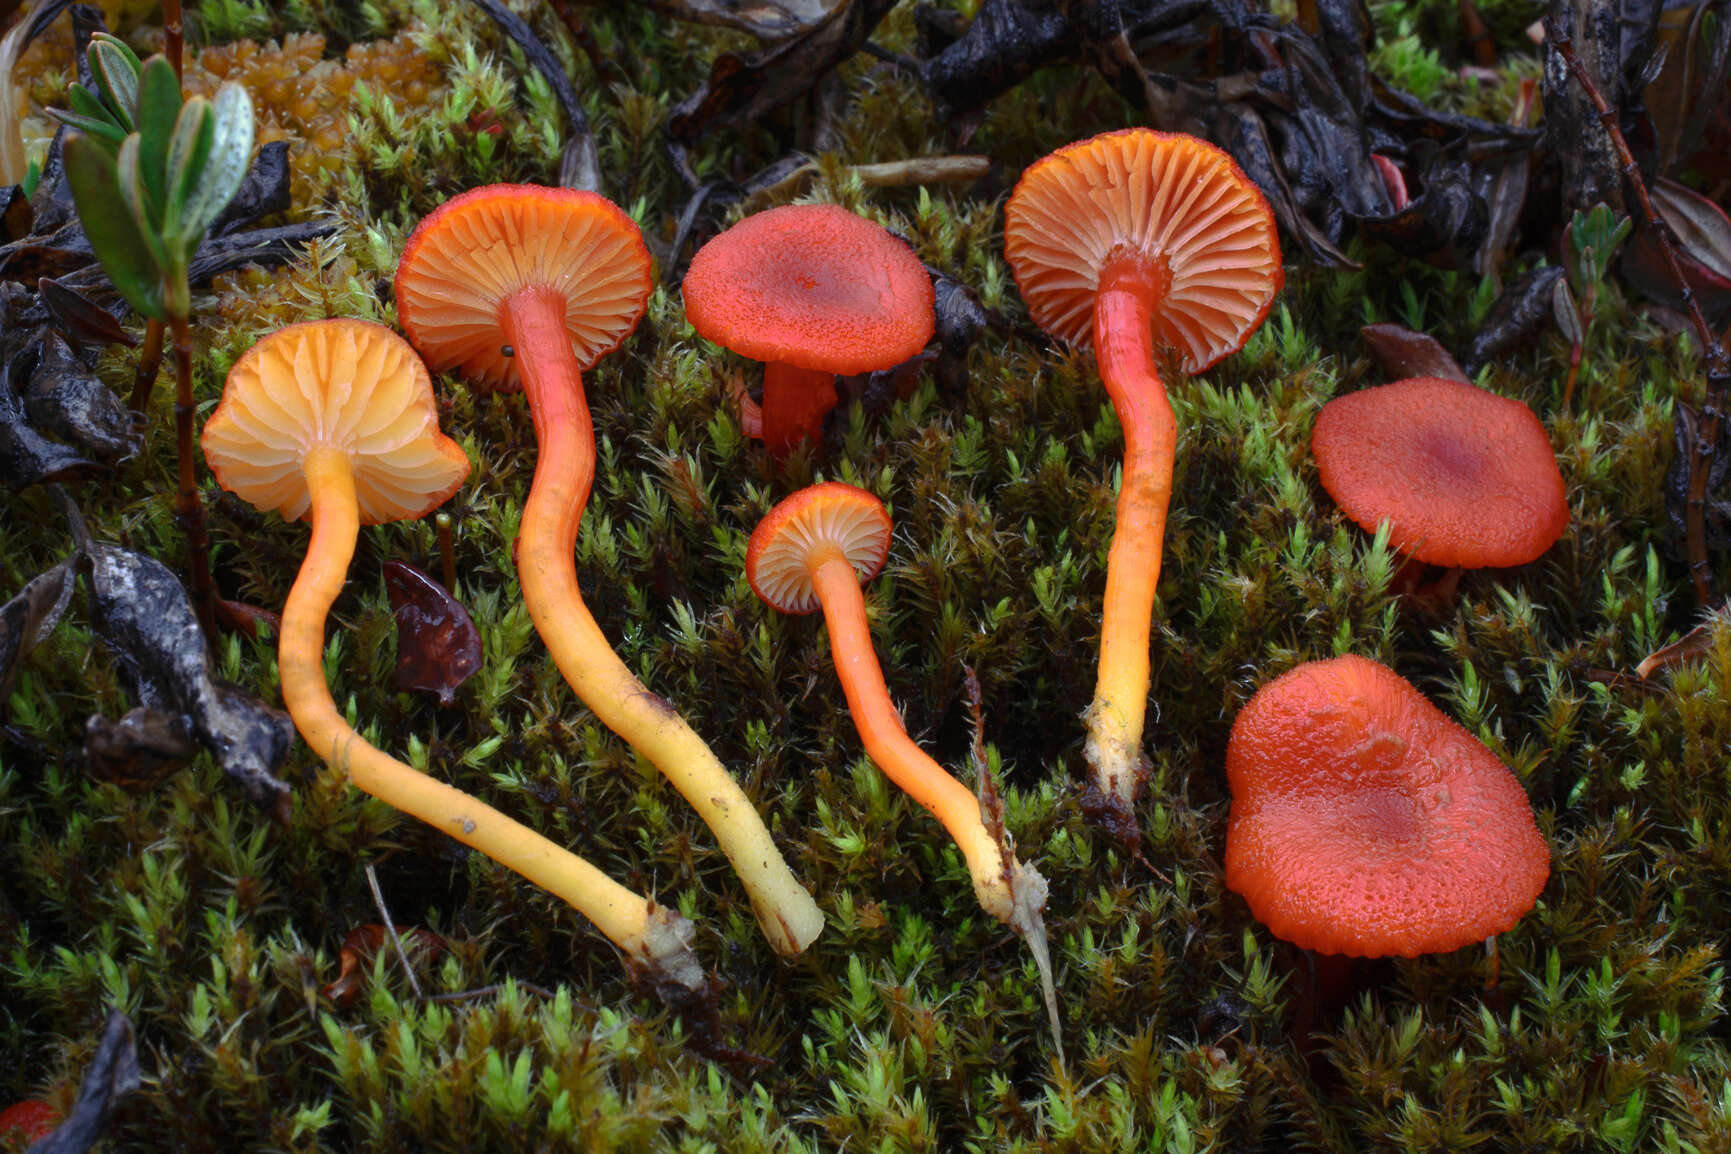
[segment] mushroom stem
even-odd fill
[[[822,441],[823,419],[837,402],[833,373],[803,368],[784,362],[767,362],[765,366],[762,406],[762,434],[766,448],[777,457],[790,453],[805,439],[816,445]]]
[[[624,888],[578,856],[480,801],[393,758],[366,742],[340,714],[323,677],[324,628],[329,609],[343,586],[355,548],[359,519],[354,477],[348,455],[336,448],[318,447],[307,453],[303,466],[311,497],[312,541],[284,607],[278,656],[283,699],[304,740],[327,762],[346,772],[355,786],[472,847],[571,904],[624,952],[630,963],[694,991],[705,988],[706,977],[688,945],[693,929],[682,916]]]
[[[892,782],[938,818],[963,853],[981,906],[996,919],[1016,927],[1018,919],[1017,883],[1030,876],[1042,905],[1045,887],[1037,872],[1015,861],[985,827],[977,797],[910,739],[891,699],[870,636],[865,603],[858,576],[841,548],[831,545],[815,552],[808,565],[815,593],[822,605],[835,667],[853,719],[869,756]]]
[[[535,626],[568,684],[605,725],[658,767],[702,817],[743,882],[765,935],[779,954],[796,957],[823,930],[823,914],[789,869],[752,804],[705,743],[664,699],[649,691],[615,654],[581,597],[573,557],[578,531],[594,477],[595,443],[579,368],[566,327],[564,298],[544,288],[528,288],[506,299],[502,326],[515,355],[539,443],[537,466],[522,516],[516,552],[523,598]]]
[[[1176,420],[1154,362],[1152,316],[1166,285],[1166,270],[1145,258],[1127,255],[1110,261],[1102,275],[1094,313],[1093,338],[1099,372],[1122,426],[1125,445],[1114,535],[1109,553],[1096,693],[1087,715],[1089,733],[1084,750],[1104,802],[1133,834],[1136,828],[1130,808],[1150,768],[1141,748],[1150,677],[1151,627],[1176,450]]]

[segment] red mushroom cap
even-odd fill
[[[813,586],[810,562],[816,552],[826,548],[840,548],[863,584],[881,571],[889,552],[893,523],[879,498],[864,490],[844,483],[830,482],[809,486],[780,501],[759,524],[749,540],[745,566],[751,587],[764,602],[785,613],[808,614],[821,607]]]
[[[1390,544],[1422,562],[1464,568],[1524,565],[1542,555],[1562,534],[1570,521],[1563,482],[1545,428],[1525,404],[1461,382],[1438,378],[1412,378],[1338,397],[1323,407],[1314,424],[1312,448],[1323,486],[1353,521],[1371,532],[1385,519],[1390,522]]]
[[[469,378],[493,387],[520,388],[516,361],[503,353],[502,307],[509,297],[529,287],[549,287],[565,297],[567,327],[578,365],[585,370],[621,344],[642,317],[651,288],[650,259],[635,221],[611,201],[591,192],[531,185],[500,184],[480,187],[451,198],[422,220],[405,247],[394,282],[399,320],[411,342],[436,372],[458,367]]]
[[[1152,322],[1156,343],[1178,350],[1186,372],[1201,371],[1238,349],[1264,319],[1284,281],[1277,231],[1267,200],[1224,151],[1195,137],[1136,128],[1107,133],[1065,146],[1030,166],[1014,189],[1005,210],[1005,253],[1032,318],[1047,332],[1080,348],[1091,343],[1094,302],[1102,272],[1113,258],[1132,253],[1153,263],[1166,282]]]
[[[836,205],[796,205],[776,208],[748,217],[711,240],[694,257],[682,285],[686,315],[699,335],[755,360],[844,375],[892,367],[920,352],[934,330],[935,288],[921,263],[908,246],[880,226]]]
[[[1549,849],[1536,827],[1529,800],[1511,772],[1491,752],[1393,671],[1362,657],[1348,656],[1299,666],[1260,689],[1235,720],[1226,758],[1232,796],[1225,860],[1227,886],[1244,897],[1254,915],[1279,937],[1320,952],[1372,957],[1449,951],[1507,930],[1531,907],[1549,875]]]

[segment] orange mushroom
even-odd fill
[[[1533,905],[1549,874],[1550,851],[1537,829],[1529,800],[1512,773],[1482,744],[1394,672],[1374,661],[1352,655],[1302,665],[1266,684],[1241,711],[1231,730],[1226,768],[1232,795],[1225,855],[1226,882],[1274,934],[1309,950],[1361,957],[1406,956],[1453,950],[1508,930]]]
[[[823,609],[834,662],[852,717],[871,759],[898,786],[940,820],[963,854],[981,907],[1044,950],[1043,909],[1048,886],[1036,869],[1017,860],[1007,838],[989,830],[976,794],[944,770],[909,738],[889,694],[871,641],[861,583],[878,574],[888,556],[891,536],[890,516],[876,496],[854,486],[831,482],[806,487],[780,502],[758,525],[747,544],[746,573],[752,588],[767,605],[787,613],[804,614]]]
[[[824,417],[836,403],[834,376],[891,368],[920,352],[933,334],[935,292],[924,267],[907,245],[877,225],[837,205],[782,206],[749,217],[712,239],[694,256],[682,286],[687,317],[700,336],[765,364],[761,414],[763,442],[773,455],[783,456],[804,440],[820,442]]]
[[[1353,521],[1372,533],[1386,519],[1392,547],[1420,561],[1455,568],[1509,567],[1534,561],[1559,539],[1570,521],[1564,486],[1545,428],[1527,405],[1466,383],[1440,378],[1413,378],[1336,397],[1316,415],[1311,445],[1323,486]]]
[[[744,884],[760,925],[775,950],[796,956],[822,931],[823,914],[791,873],[751,802],[705,744],[667,702],[649,691],[616,655],[583,601],[576,578],[574,547],[595,471],[595,443],[580,373],[625,340],[642,315],[650,289],[649,258],[636,225],[620,208],[594,193],[523,185],[494,185],[455,196],[423,220],[406,246],[394,281],[400,320],[410,339],[436,370],[455,368],[486,385],[524,389],[540,452],[515,549],[523,598],[537,630],[570,686],[601,721],[656,765],[703,817]]]
[[[312,522],[312,541],[283,611],[278,660],[285,706],[308,745],[361,789],[482,852],[570,903],[621,949],[633,966],[696,992],[706,980],[688,945],[693,929],[681,915],[627,890],[575,855],[491,807],[396,760],[365,741],[339,713],[323,677],[324,629],[329,609],[344,584],[360,525],[424,516],[457,490],[470,469],[463,451],[439,432],[430,376],[409,345],[384,326],[356,320],[325,320],[293,325],[261,339],[231,368],[220,404],[205,425],[202,447],[219,484],[261,509]]]
[[[1222,150],[1191,137],[1131,128],[1068,145],[1030,166],[1012,193],[1005,211],[1005,252],[1031,316],[1047,332],[1080,348],[1093,344],[1099,373],[1123,427],[1125,450],[1104,598],[1100,662],[1084,751],[1093,773],[1086,808],[1129,845],[1140,841],[1131,806],[1149,770],[1141,741],[1150,680],[1151,623],[1176,452],[1176,423],[1154,360],[1157,348],[1173,350],[1187,373],[1201,371],[1240,348],[1266,315],[1283,281],[1275,222],[1266,201]]]

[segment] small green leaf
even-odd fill
[[[178,213],[181,229],[195,243],[224,210],[237,192],[250,165],[255,131],[253,108],[248,93],[239,84],[225,83],[219,88],[212,106],[213,138],[196,184]]]
[[[92,39],[87,55],[93,77],[110,112],[127,133],[136,130],[134,115],[138,106],[141,63],[129,47],[111,36],[99,34]]]
[[[142,142],[141,133],[132,133],[125,139],[116,157],[116,180],[121,198],[143,242],[149,250],[161,276],[166,277],[172,272],[168,251],[159,232],[153,222],[150,207],[146,202],[146,192],[140,172]]]
[[[202,228],[188,227],[183,210],[202,178],[210,156],[216,121],[210,103],[206,98],[196,96],[184,102],[170,147],[167,170],[169,178],[163,221],[164,239],[176,238],[187,242],[189,248],[195,247]]]
[[[101,265],[118,292],[137,312],[149,319],[165,321],[159,267],[131,212],[118,211],[119,179],[116,158],[103,145],[75,132],[66,138],[63,149],[66,176],[83,228]]]
[[[160,229],[166,203],[167,169],[168,156],[182,104],[180,87],[172,67],[162,55],[154,55],[142,67],[136,121],[137,131],[141,138],[138,165],[148,220]]]
[[[49,109],[49,114],[55,119],[70,128],[89,135],[95,142],[99,141],[107,145],[111,154],[117,151],[126,134],[110,120],[57,109]]]

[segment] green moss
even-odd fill
[[[1244,351],[1203,376],[1169,381],[1182,432],[1154,655],[1151,793],[1140,811],[1150,869],[1083,824],[1074,802],[1121,437],[1090,360],[1011,329],[989,331],[970,354],[968,394],[943,396],[929,380],[885,408],[845,407],[827,460],[797,455],[780,473],[742,436],[727,381],[753,369],[693,337],[672,288],[657,292],[635,337],[588,378],[602,461],[577,553],[585,597],[629,665],[684,711],[746,786],[831,921],[807,957],[787,964],[769,952],[713,839],[678,795],[576,702],[532,634],[508,556],[535,455],[524,402],[442,381],[445,422],[477,467],[451,509],[459,588],[485,639],[484,665],[450,710],[389,689],[395,639],[378,565],[396,557],[437,570],[429,523],[366,531],[327,654],[334,695],[380,745],[479,795],[696,920],[698,953],[720,978],[723,1039],[771,1060],[744,1084],[688,1044],[699,1028],[628,985],[610,946],[548,895],[361,794],[298,748],[293,817],[281,826],[242,805],[205,760],[141,796],[84,780],[70,758],[87,714],[127,708],[117,672],[76,612],[26,664],[8,701],[0,811],[0,1102],[45,1090],[67,1102],[107,1002],[133,1013],[147,1085],[116,1117],[116,1149],[235,1150],[379,1149],[1072,1150],[1494,1149],[1727,1151],[1731,1106],[1720,949],[1731,926],[1731,628],[1720,615],[1706,657],[1639,687],[1611,677],[1694,623],[1687,578],[1667,539],[1661,493],[1674,401],[1699,393],[1699,363],[1607,284],[1571,411],[1559,410],[1568,351],[1555,336],[1486,370],[1482,384],[1535,406],[1556,444],[1574,523],[1545,559],[1511,573],[1468,575],[1455,605],[1416,613],[1392,593],[1396,556],[1345,520],[1317,483],[1307,438],[1327,398],[1378,379],[1355,335],[1358,324],[1397,318],[1463,341],[1494,298],[1495,284],[1368,252],[1361,271],[1295,270],[1281,305]],[[1259,685],[1301,661],[1351,651],[1387,661],[1488,743],[1521,777],[1556,857],[1537,909],[1498,942],[1501,979],[1489,994],[1484,951],[1360,967],[1352,995],[1303,1045],[1293,1035],[1308,967],[1223,888],[1224,746],[1235,711]],[[487,180],[554,180],[563,121],[519,57],[469,5],[289,5],[270,30],[436,37],[447,84],[414,111],[381,88],[357,99],[333,201],[319,206],[341,229],[282,273],[242,279],[202,311],[199,394],[208,408],[232,359],[275,324],[334,313],[393,320],[387,280],[410,227],[446,195]],[[963,864],[937,826],[866,762],[841,703],[821,622],[767,611],[742,577],[745,537],[778,498],[816,476],[861,483],[888,500],[898,526],[890,565],[868,590],[875,641],[910,733],[964,773],[973,731],[962,669],[976,670],[1015,840],[1051,881],[1050,926],[1071,1063],[1057,1068],[1027,951],[976,908]],[[844,69],[857,95],[805,196],[844,203],[902,231],[923,257],[1017,320],[1024,316],[1000,254],[998,202],[958,188],[866,190],[845,165],[945,150],[945,125],[895,70],[862,57]],[[609,185],[662,256],[686,195],[658,136],[668,112],[737,36],[594,5],[577,11],[635,86],[603,87],[546,5],[533,23],[567,57],[595,129]],[[1054,67],[993,103],[974,140],[1009,176],[1053,146],[1134,118],[1096,77]],[[173,559],[171,423],[159,401],[146,454],[77,494],[98,535]],[[210,514],[222,589],[263,606],[282,603],[307,533],[220,499]],[[371,863],[398,925],[436,930],[450,952],[420,969],[421,1000],[387,952],[348,1008],[324,995],[349,929],[378,920],[363,871]],[[14,589],[71,548],[50,503],[25,493],[0,522],[5,589]],[[752,172],[778,155],[771,128],[701,141],[691,160],[704,179]],[[225,677],[274,700],[271,646],[227,637],[216,654]],[[265,18],[234,3],[205,9],[208,33]],[[913,23],[904,5],[879,38],[906,49]],[[102,371],[124,389],[130,365],[114,356]],[[1487,7],[1500,31],[1524,9]],[[1423,28],[1455,8],[1414,7]]]

